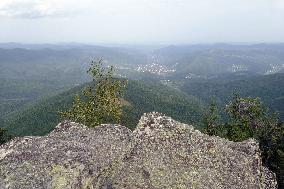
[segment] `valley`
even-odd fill
[[[234,93],[238,93],[242,96],[259,97],[274,111],[278,111],[282,120],[284,119],[283,99],[284,93],[284,75],[282,66],[284,61],[284,44],[234,45],[221,44],[156,47],[107,47],[77,44],[53,45],[0,44],[0,55],[0,116],[2,127],[6,128],[16,135],[41,135],[49,132],[56,123],[60,121],[57,113],[63,108],[71,105],[72,97],[82,89],[90,79],[86,72],[91,61],[102,58],[107,65],[113,65],[117,71],[117,78],[128,78],[130,82],[125,98],[132,106],[124,107],[125,117],[122,123],[134,126],[143,112],[159,111],[187,124],[195,123],[197,128],[202,128],[202,107],[210,103],[210,98],[215,98],[221,109],[227,104]],[[41,117],[40,113],[48,110],[49,114],[46,118]],[[35,131],[31,128],[41,125],[43,129]],[[35,122],[34,117],[39,118]]]

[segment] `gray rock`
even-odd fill
[[[118,189],[122,188],[131,189],[146,188],[157,189],[176,188],[180,189],[185,188],[236,188],[276,188],[275,175],[261,164],[261,160],[258,143],[252,139],[241,143],[232,142],[218,137],[211,137],[196,130],[191,126],[180,123],[170,118],[157,113],[149,113],[142,116],[135,131],[131,131],[124,126],[105,124],[92,129],[76,123],[68,122],[61,123],[49,135],[41,137],[33,137],[15,138],[10,142],[0,147],[0,188],[26,189],[37,188],[79,188]]]

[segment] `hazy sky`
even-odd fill
[[[0,0],[0,42],[50,43],[59,42],[107,43],[172,43],[176,44],[181,43],[201,43],[224,42],[284,42],[284,0]]]

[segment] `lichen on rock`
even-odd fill
[[[140,188],[162,189],[171,188],[276,188],[275,175],[262,165],[258,143],[252,139],[238,143],[217,137],[211,137],[196,130],[191,126],[176,121],[159,113],[153,112],[142,116],[137,127],[133,132],[123,126],[107,124],[98,126],[92,129],[73,122],[64,122],[58,125],[49,135],[41,137],[31,137],[17,138],[0,147],[0,188],[26,189],[35,188],[99,188],[112,189],[127,188],[131,189]]]

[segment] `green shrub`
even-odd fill
[[[92,61],[91,66],[87,72],[92,76],[93,80],[92,85],[85,88],[82,95],[77,94],[74,99],[72,107],[68,110],[60,113],[62,118],[81,123],[85,125],[90,127],[94,127],[105,122],[105,121],[118,123],[122,115],[123,110],[122,109],[122,99],[124,91],[126,85],[126,81],[119,80],[114,78],[114,69],[112,66],[108,67],[103,67],[103,61],[102,59],[98,61]]]

